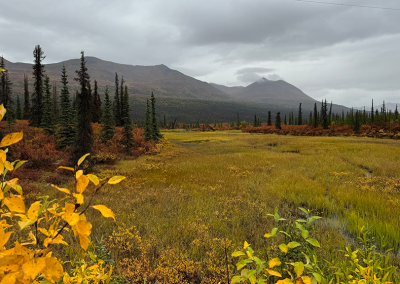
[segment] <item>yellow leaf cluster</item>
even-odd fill
[[[22,189],[17,179],[6,180],[6,173],[18,169],[26,161],[17,161],[10,163],[7,159],[7,150],[0,149],[0,174],[4,177],[0,185],[1,214],[0,227],[0,283],[16,284],[21,283],[38,283],[39,279],[54,283],[59,282],[64,275],[64,283],[97,283],[109,280],[111,275],[104,273],[103,263],[100,259],[95,265],[90,266],[83,264],[79,273],[71,277],[65,273],[61,262],[52,255],[52,247],[59,244],[68,245],[64,238],[65,234],[72,231],[79,240],[82,249],[87,250],[90,242],[89,237],[91,233],[92,225],[85,217],[85,211],[91,207],[101,212],[104,217],[112,217],[115,221],[115,215],[110,209],[103,205],[97,205],[91,206],[91,202],[99,190],[106,184],[116,184],[122,181],[125,177],[119,176],[113,177],[106,182],[91,174],[85,175],[82,170],[76,170],[89,154],[84,155],[78,162],[75,168],[69,167],[59,167],[74,172],[76,181],[76,187],[72,189],[58,187],[53,185],[57,190],[67,195],[63,204],[57,200],[48,201],[48,197],[41,197],[41,200],[26,205]],[[23,138],[23,132],[9,134],[0,141],[0,148],[3,148],[18,142]],[[13,244],[8,244],[10,237],[17,228],[7,223],[8,219],[17,219],[18,225],[22,232],[18,234],[18,240]],[[90,198],[85,199],[84,194],[92,181],[94,187]],[[4,116],[7,110],[0,104],[0,121]]]

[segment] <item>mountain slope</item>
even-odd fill
[[[107,85],[113,90],[114,86],[115,71],[117,72],[121,81],[121,75],[124,75],[124,80],[129,89],[131,94],[142,95],[148,95],[153,91],[158,96],[177,98],[214,100],[227,100],[232,99],[228,95],[207,83],[198,80],[171,69],[164,65],[148,66],[137,66],[121,64],[103,60],[93,57],[86,57],[88,72],[92,81],[97,80],[101,90]],[[65,65],[71,88],[75,90],[79,84],[72,79],[75,77],[74,71],[79,69],[80,59],[73,59],[57,63],[49,64],[45,64],[45,70],[51,81],[59,82],[63,64]],[[7,69],[9,70],[10,78],[14,84],[14,92],[19,93],[23,93],[23,74],[26,73],[31,79],[32,69],[32,65],[25,63],[12,63],[5,60]]]

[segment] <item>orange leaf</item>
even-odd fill
[[[26,276],[27,276],[33,280],[37,277],[40,272],[44,269],[46,265],[46,261],[45,258],[41,257],[40,258],[36,258],[32,259],[28,262],[24,263],[22,266],[22,270]]]
[[[88,248],[88,244],[89,246],[90,241],[88,237],[89,236],[83,235],[79,235],[80,243],[80,244],[83,250],[84,248],[85,252]]]
[[[92,225],[91,223],[86,221],[80,220],[74,227],[78,235],[84,235],[89,236],[91,232]]]
[[[81,177],[83,173],[83,170],[78,170],[76,173],[76,179],[79,179],[80,175]]]
[[[48,280],[51,282],[59,282],[64,273],[63,268],[61,264],[56,258],[52,257],[46,257],[46,266],[44,270],[42,271],[42,275]]]
[[[0,144],[0,147],[5,147],[16,143],[20,141],[23,137],[23,132],[15,132],[17,133],[13,133],[9,134],[3,138]]]
[[[266,269],[270,275],[275,276],[282,277],[282,275],[278,272],[271,269]]]
[[[83,175],[82,175],[77,179],[77,183],[76,186],[77,190],[79,193],[83,193],[84,189],[85,190],[89,183],[89,180],[87,176]]]
[[[71,194],[69,190],[65,188],[61,188],[57,186],[52,184],[51,186],[59,190],[60,191],[65,192],[63,193]]]
[[[81,194],[75,194],[74,192],[73,196],[77,199],[77,203],[79,204],[83,204],[84,202],[84,196]]]

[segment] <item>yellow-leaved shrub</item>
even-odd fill
[[[57,283],[63,278],[64,283],[104,283],[109,281],[111,272],[105,273],[100,259],[97,264],[90,266],[81,265],[79,272],[70,277],[64,270],[62,262],[52,254],[52,246],[57,245],[68,245],[63,236],[65,234],[72,234],[78,239],[83,250],[88,250],[92,225],[86,218],[85,213],[88,209],[98,210],[103,216],[115,219],[114,213],[104,205],[92,205],[94,198],[101,188],[107,184],[117,184],[126,178],[122,176],[115,176],[109,179],[105,178],[101,179],[94,175],[90,174],[85,175],[82,170],[78,170],[80,165],[89,154],[83,156],[74,168],[70,167],[59,167],[74,172],[76,181],[73,189],[62,188],[52,185],[58,190],[66,194],[65,198],[58,200],[50,200],[48,196],[41,197],[28,207],[25,203],[22,187],[18,183],[18,178],[12,178],[15,171],[26,162],[18,160],[13,162],[7,161],[7,146],[17,143],[23,138],[23,132],[7,134],[0,143],[0,173],[2,177],[0,194],[1,206],[0,235],[0,283]],[[90,197],[86,198],[87,188],[91,182],[94,187]],[[0,121],[4,116],[7,110],[0,104]],[[16,240],[13,245],[9,243],[10,238],[14,234]]]

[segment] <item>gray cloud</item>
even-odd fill
[[[55,62],[79,57],[81,49],[88,55],[125,64],[153,65],[162,63],[202,80],[231,85],[247,84],[264,76],[268,78],[283,78],[317,99],[323,98],[347,105],[358,104],[367,105],[372,97],[378,100],[396,101],[396,97],[400,92],[399,70],[396,62],[400,62],[400,12],[383,10],[303,3],[290,0],[239,0],[197,1],[128,0],[112,1],[103,0],[65,1],[42,0],[38,1],[21,0],[17,2],[0,0],[0,55],[11,61],[32,62],[32,52],[35,44],[41,44],[47,57],[45,63]],[[386,0],[378,5],[400,8],[397,0]],[[363,0],[361,4],[376,6],[376,0]],[[343,0],[340,2],[354,4],[354,0]],[[264,67],[273,65],[274,71]],[[278,70],[280,75],[270,74]]]

